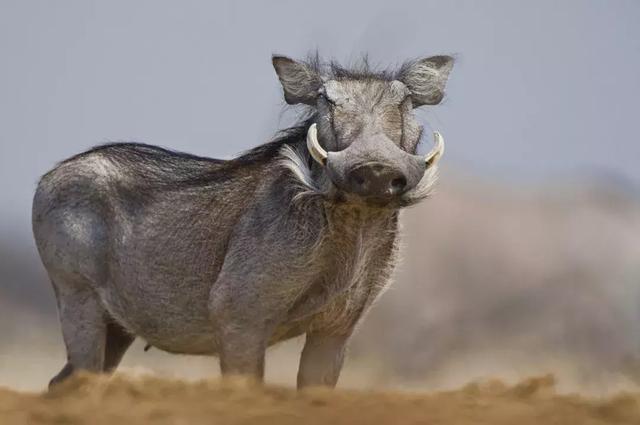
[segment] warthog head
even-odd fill
[[[318,188],[320,184],[310,179],[324,179],[327,186],[345,198],[363,200],[367,203],[382,206],[402,206],[411,204],[427,196],[435,180],[436,165],[445,148],[440,133],[434,133],[434,148],[425,156],[415,154],[423,132],[414,115],[413,109],[425,105],[436,105],[442,100],[446,83],[453,64],[453,58],[446,56],[435,56],[406,63],[396,71],[371,72],[366,66],[359,70],[347,70],[335,64],[322,65],[319,61],[298,62],[283,56],[273,56],[273,64],[282,85],[286,102],[290,104],[305,104],[313,109],[311,123],[307,133],[307,147],[310,155],[321,167],[320,176],[294,169],[307,186]],[[295,161],[300,166],[304,166],[304,161]]]

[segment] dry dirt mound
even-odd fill
[[[553,377],[534,378],[511,387],[498,382],[471,384],[457,391],[421,394],[313,389],[300,392],[282,387],[260,387],[241,380],[209,381],[190,383],[149,377],[137,379],[118,376],[112,378],[84,375],[74,379],[50,393],[28,394],[0,389],[0,423],[5,424],[37,424],[44,423],[67,424],[131,424],[154,423],[189,424],[351,424],[454,424],[458,425],[545,424],[640,424],[640,394],[626,394],[603,400],[592,400],[576,396],[555,395]]]

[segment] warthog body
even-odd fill
[[[169,352],[219,355],[223,373],[240,373],[263,377],[265,348],[279,341],[306,333],[298,377],[298,385],[335,385],[341,368],[345,345],[359,320],[385,286],[394,263],[399,209],[426,197],[435,179],[435,166],[414,155],[422,131],[413,118],[412,107],[439,103],[452,62],[451,57],[435,57],[409,63],[395,74],[345,70],[337,66],[297,62],[276,55],[273,60],[288,103],[306,103],[309,112],[300,125],[283,131],[275,140],[228,161],[203,158],[140,144],[103,145],[64,161],[40,179],[33,203],[33,229],[39,252],[54,287],[68,358],[67,364],[51,383],[59,382],[75,370],[109,371],[115,368],[134,339],[139,336],[153,346]],[[311,141],[328,157],[313,161],[307,139],[313,123],[319,132]]]

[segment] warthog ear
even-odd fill
[[[434,105],[440,103],[444,96],[444,89],[454,62],[454,58],[447,56],[434,56],[405,64],[401,70],[399,78],[410,90],[412,102],[414,107],[418,107],[424,105]]]
[[[295,104],[302,103],[313,105],[318,95],[318,89],[322,86],[322,81],[317,72],[305,64],[297,62],[287,57],[283,56],[273,55],[272,60],[273,65],[284,90],[284,95],[285,99],[288,104]]]

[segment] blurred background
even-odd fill
[[[227,158],[263,142],[292,121],[294,112],[284,112],[281,90],[270,62],[272,52],[303,58],[310,50],[348,65],[368,53],[370,62],[386,68],[416,57],[445,53],[458,57],[443,105],[420,109],[419,116],[425,127],[443,132],[448,145],[436,197],[403,213],[404,244],[395,282],[370,313],[354,339],[340,386],[348,387],[449,388],[483,376],[512,380],[536,374],[555,373],[564,389],[603,392],[640,385],[640,142],[637,133],[640,91],[640,3],[634,0],[598,1],[315,1],[67,1],[1,0],[0,15],[0,386],[41,390],[64,363],[65,356],[51,289],[37,255],[30,229],[31,201],[37,180],[58,161],[97,144],[112,141],[139,141],[207,156]],[[216,376],[216,359],[143,352],[140,341],[126,355],[123,368],[189,378]],[[267,380],[294,384],[301,341],[293,340],[269,351]]]

